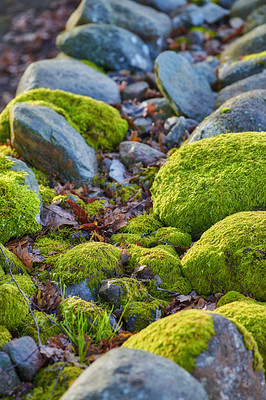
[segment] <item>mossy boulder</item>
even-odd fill
[[[6,248],[0,243],[1,247],[1,248],[4,252],[7,258],[11,263],[12,274],[27,274],[26,269],[24,265],[20,259],[13,253]],[[6,274],[9,274],[10,272],[6,259],[3,254],[1,250],[0,251],[0,275],[1,277]]]
[[[159,218],[165,225],[176,227],[197,237],[215,223],[229,215],[242,211],[247,211],[257,208],[265,207],[266,197],[263,183],[265,175],[265,143],[266,133],[232,133],[211,138],[207,138],[191,144],[183,146],[172,155],[156,176],[152,189],[153,209],[155,217]]]
[[[13,276],[15,280],[18,284],[23,292],[27,297],[29,297],[35,294],[37,290],[36,286],[29,275],[22,275],[14,274]],[[0,279],[0,286],[4,284],[8,284],[17,287],[16,283],[12,280],[12,278],[10,274],[8,274],[1,278]]]
[[[12,337],[12,336],[8,329],[4,326],[0,326],[0,351],[1,351],[3,346],[10,341],[11,341]]]
[[[23,326],[25,319],[29,312],[28,306],[25,300],[22,295],[17,288],[9,284],[4,284],[0,286],[0,325],[4,326],[9,330],[13,331],[18,329]]]
[[[245,300],[250,301],[256,301],[252,299],[248,297],[247,297],[240,293],[236,291],[230,291],[225,294],[225,295],[221,297],[217,303],[217,307],[220,307],[226,304],[231,303],[237,301]]]
[[[85,281],[92,294],[92,298],[97,298],[98,289],[101,285],[102,280],[114,277],[122,273],[119,261],[121,257],[120,250],[110,244],[99,242],[86,242],[78,245],[59,257],[56,261],[53,270],[53,278],[59,283],[67,285],[71,285]]]
[[[120,232],[125,233],[138,234],[142,234],[151,233],[156,231],[164,225],[150,213],[150,214],[145,213],[137,216],[129,220],[129,223],[124,227],[120,229]]]
[[[262,355],[264,362],[264,367],[266,370],[266,344],[265,339],[266,317],[266,303],[262,304],[259,304],[253,301],[236,301],[225,305],[218,308],[215,312],[241,324],[251,333],[254,338],[256,342],[261,355]]]
[[[85,96],[77,95],[60,90],[38,89],[34,89],[19,95],[10,102],[0,115],[0,142],[3,142],[10,137],[9,113],[16,102],[26,102],[30,104],[42,105],[51,108],[58,113],[64,116],[67,122],[75,129],[82,134],[87,144],[95,149],[109,150],[123,139],[127,131],[128,127],[127,121],[121,118],[118,110],[104,103]]]
[[[157,299],[149,302],[143,301],[136,301],[130,302],[124,310],[123,316],[123,320],[127,331],[134,332],[138,332],[145,328],[153,322],[159,320],[162,314],[161,309],[160,303]]]
[[[253,212],[244,212],[234,214],[215,224],[207,231],[202,236],[186,254],[181,262],[182,266],[182,270],[185,276],[197,292],[202,295],[208,295],[220,292],[224,293],[232,290],[250,293],[259,300],[265,301],[265,291],[261,284],[265,279],[265,260],[266,212],[262,211],[255,211]]]
[[[12,237],[18,238],[24,235],[38,232],[41,228],[37,220],[39,220],[40,200],[37,193],[29,188],[25,183],[25,176],[26,172],[20,172],[12,170],[13,162],[6,157],[0,155],[0,242],[5,243]]]
[[[39,328],[40,338],[43,344],[47,344],[48,339],[54,336],[58,335],[64,331],[58,326],[58,321],[54,316],[50,315],[48,317],[43,313],[34,309],[33,313]],[[23,327],[20,330],[20,336],[30,336],[34,339],[37,344],[38,342],[38,337],[36,325],[31,313],[26,317]]]

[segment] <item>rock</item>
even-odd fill
[[[253,90],[234,97],[228,100],[214,112],[198,125],[196,129],[194,130],[187,143],[191,143],[203,139],[207,137],[211,137],[230,132],[242,132],[255,131],[257,132],[266,131],[266,119],[265,121],[266,105],[265,98],[266,94],[266,90]]]
[[[23,326],[25,318],[29,312],[28,306],[25,300],[22,295],[17,288],[7,283],[0,286],[0,325],[5,326],[8,330],[12,331],[20,329]]]
[[[109,168],[109,177],[117,182],[122,182],[125,178],[126,170],[123,164],[118,160],[112,160],[112,161]]]
[[[251,299],[247,298],[243,296],[241,300],[232,302],[228,304],[222,306],[215,310],[218,314],[223,315],[231,320],[241,324],[251,333],[255,340],[257,344],[259,351],[263,358],[264,362],[264,368],[266,365],[266,345],[265,341],[264,332],[266,321],[266,310],[264,302],[260,304]]]
[[[202,11],[202,8],[197,6],[196,4],[189,4],[187,7],[179,9],[174,13],[174,16],[172,20],[172,26],[174,29],[183,28],[189,29],[189,28],[202,25],[204,22],[204,15]]]
[[[77,94],[90,97],[97,100],[102,101],[108,104],[113,104],[120,103],[121,99],[118,87],[113,80],[106,75],[77,60],[65,59],[61,60],[54,59],[56,60],[43,60],[35,62],[29,65],[22,77],[17,88],[16,95],[18,95],[31,89],[40,88],[45,88],[54,90],[58,89]]]
[[[266,300],[265,292],[261,285],[263,278],[263,263],[264,265],[262,250],[265,231],[263,227],[266,221],[266,212],[262,211],[252,211],[233,214],[213,225],[210,229],[206,231],[190,250],[186,253],[182,260],[182,271],[195,290],[201,295],[208,295],[220,292],[225,293],[232,290],[236,291],[249,293],[258,299],[264,301]]]
[[[155,107],[156,117],[160,119],[164,120],[168,118],[172,115],[174,114],[174,112],[169,102],[166,98],[153,98],[146,100],[140,104],[145,108],[152,104]]]
[[[71,182],[74,181],[77,186],[90,183],[97,172],[97,164],[95,150],[87,145],[83,137],[73,128],[68,123],[63,116],[60,115],[50,108],[36,105],[30,105],[26,103],[16,103],[11,111],[11,128],[12,144],[17,151],[21,155],[34,166],[48,173],[51,169],[55,171],[64,179]]]
[[[178,151],[174,152],[157,174],[151,189],[153,197],[153,208],[154,216],[158,218],[167,226],[176,227],[185,232],[193,233],[194,238],[199,238],[202,232],[208,229],[214,224],[229,215],[242,211],[250,211],[257,207],[264,207],[265,199],[261,183],[265,174],[265,167],[261,164],[264,158],[265,149],[264,149],[266,133],[248,132],[244,133],[233,133],[201,140],[191,145],[183,145]]]
[[[134,125],[137,127],[139,134],[146,136],[145,135],[150,133],[150,130],[153,122],[151,118],[138,118],[134,119]]]
[[[171,149],[174,147],[179,147],[183,144],[184,140],[188,138],[190,134],[186,127],[185,118],[181,116],[178,120],[167,135],[166,138],[166,142],[169,149]]]
[[[251,14],[253,10],[261,5],[263,5],[264,0],[236,0],[232,6],[231,11],[231,17],[239,17],[243,19],[245,19]]]
[[[218,2],[220,6],[224,7],[225,8],[230,9],[236,0],[219,0]]]
[[[135,34],[139,37],[146,43],[148,43],[155,57],[162,48],[163,41],[170,36],[171,28],[171,19],[166,15],[157,11],[152,8],[141,5],[128,0],[83,0],[74,13],[72,14],[67,22],[66,27],[68,29],[78,25],[82,25],[91,23],[98,24],[111,24],[127,30]]]
[[[200,121],[214,110],[214,95],[207,80],[196,72],[194,70],[190,63],[183,57],[171,51],[167,51],[160,54],[155,61],[155,68],[158,86],[161,92],[167,99],[170,103],[172,107],[178,115],[182,115]]]
[[[163,0],[132,0],[143,5],[152,7],[158,10],[166,13],[170,13],[183,6],[187,4],[187,0],[168,0],[167,2]]]
[[[230,60],[237,60],[239,57],[253,53],[259,53],[265,51],[266,33],[266,24],[259,26],[246,34],[235,40],[222,52],[221,57],[221,61],[222,63],[226,62]]]
[[[216,74],[215,69],[210,66],[207,62],[198,62],[193,65],[193,69],[198,73],[200,77],[202,77],[208,81],[211,87],[213,87],[215,86],[217,82],[217,78]]]
[[[226,63],[221,66],[218,71],[219,84],[222,88],[235,82],[256,74],[263,72],[266,67],[266,50],[264,52],[243,57],[241,61],[236,62],[232,62]]]
[[[160,320],[150,325],[137,334],[132,336],[124,343],[123,347],[148,351],[155,354],[163,356],[172,360],[192,374],[204,387],[210,400],[237,399],[251,398],[258,400],[262,398],[265,388],[265,381],[261,367],[261,357],[257,350],[254,356],[252,350],[256,349],[253,337],[242,327],[238,329],[235,324],[224,317],[194,309],[180,312]],[[249,345],[246,338],[252,341]]]
[[[75,296],[80,298],[83,300],[90,301],[92,300],[97,301],[97,296],[95,292],[88,287],[89,279],[90,278],[87,278],[82,281],[78,282],[77,282],[72,285],[65,285],[65,297],[71,297]]]
[[[143,400],[182,400],[208,400],[207,395],[201,384],[194,379],[191,375],[171,361],[153,354],[139,350],[128,349],[124,348],[118,348],[110,351],[104,355],[83,372],[61,399],[62,400],[90,400],[103,397],[107,400],[119,400],[123,398],[130,400],[142,399]]]
[[[18,339],[13,340],[3,346],[3,351],[8,354],[11,360],[16,366],[16,370],[21,380],[24,381],[31,382],[36,374],[43,364],[43,359],[37,346],[32,338],[28,336],[25,336]]]
[[[248,33],[249,32],[258,26],[265,24],[266,24],[266,5],[262,5],[262,6],[257,8],[251,12],[246,21],[245,27],[244,29],[244,33]]]
[[[204,20],[209,24],[213,24],[229,15],[231,13],[217,4],[215,4],[210,2],[210,3],[205,4],[202,8],[202,11],[204,15]]]
[[[265,69],[263,73],[253,75],[242,80],[240,80],[228,86],[227,86],[220,91],[217,98],[215,106],[216,108],[221,106],[224,102],[236,96],[249,91],[258,89],[262,89],[266,90],[266,71]]]
[[[131,100],[138,99],[136,100],[141,101],[143,100],[143,96],[146,90],[149,86],[147,82],[143,81],[139,81],[139,82],[134,83],[127,86],[123,89],[122,94],[122,99],[125,100]]]
[[[234,29],[238,29],[244,25],[244,20],[238,17],[234,17],[229,20],[230,27]]]
[[[203,44],[204,40],[204,36],[203,32],[202,32],[198,30],[191,30],[187,36],[187,38],[191,44],[196,45],[202,46],[201,45]]]
[[[136,35],[122,28],[111,25],[104,24],[100,25],[94,24],[88,24],[79,27],[75,27],[61,33],[57,38],[57,47],[66,54],[79,59],[86,59],[95,63],[99,66],[107,70],[111,70],[118,71],[122,69],[126,69],[135,72],[152,71],[152,64],[148,46]]]
[[[153,148],[148,145],[138,142],[133,142],[128,141],[120,143],[119,156],[122,162],[128,167],[130,167],[139,162],[147,166],[154,163],[160,159],[165,158],[165,154]]]
[[[15,388],[21,384],[14,367],[13,368],[12,363],[10,359],[7,354],[1,351],[0,354],[0,395],[1,397],[8,396]]]
[[[158,300],[154,300],[149,302],[145,301],[134,301],[136,302],[131,301],[125,309],[124,308],[123,320],[126,330],[130,332],[136,332],[140,331],[145,328],[153,322],[159,320],[162,314],[160,304]]]

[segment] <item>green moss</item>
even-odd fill
[[[191,236],[187,233],[182,232],[178,229],[173,227],[163,227],[158,229],[154,236],[155,240],[159,241],[166,242],[171,245],[185,247],[190,247],[191,243]]]
[[[6,256],[11,263],[11,267],[13,275],[14,274],[27,274],[25,266],[17,256],[6,248],[1,245],[1,247],[3,250]],[[5,258],[0,249],[0,270],[7,274],[10,272]],[[0,274],[1,276],[1,271]]]
[[[63,368],[64,362],[60,362],[46,368],[42,368],[35,377],[33,382],[36,387],[33,390],[33,391],[23,396],[23,400],[59,400],[61,397],[74,381],[83,371],[81,368],[68,364]],[[57,383],[58,376],[59,378]]]
[[[160,303],[157,299],[149,302],[143,301],[136,301],[130,302],[124,310],[123,319],[125,321],[127,328],[131,327],[130,331],[134,332],[138,332],[145,328],[153,322],[159,319],[161,315],[160,307]]]
[[[265,161],[266,133],[247,132],[245,133],[223,134],[216,137],[208,138],[183,146],[171,156],[156,176],[152,189],[153,210],[155,217],[159,218],[165,225],[176,227],[197,237],[215,223],[229,215],[242,211],[248,211],[258,207],[264,207],[266,202],[266,194],[264,186],[266,172]]]
[[[83,281],[88,277],[88,286],[93,293],[97,292],[98,289],[101,284],[102,280],[110,278],[122,272],[119,265],[120,255],[120,250],[110,244],[99,242],[88,242],[84,244],[83,243],[76,246],[65,254],[61,255],[56,262],[53,271],[53,276],[56,281],[62,284],[71,285],[78,282]]]
[[[226,304],[231,303],[237,301],[245,300],[246,301],[256,301],[252,299],[248,297],[247,297],[240,293],[236,291],[229,291],[223,296],[221,298],[218,302],[216,307],[220,307]]]
[[[19,275],[15,274],[13,276],[15,280],[19,285],[24,294],[28,297],[29,297],[35,294],[37,290],[36,286],[33,282],[30,276],[26,275]],[[7,283],[15,287],[17,287],[16,283],[13,281],[11,275],[7,274],[2,278],[0,278],[0,286]]]
[[[266,212],[260,211],[244,212],[232,215],[217,223],[204,233],[200,239],[186,254],[182,260],[182,269],[184,274],[198,294],[203,295],[208,295],[220,292],[225,293],[233,290],[246,293],[251,294],[259,300],[265,301],[266,295],[262,282],[265,282],[265,248],[266,226]]]
[[[90,203],[84,205],[84,208],[86,212],[89,217],[95,217],[104,207],[105,200],[95,200],[94,202]]]
[[[140,234],[151,233],[156,231],[164,225],[159,221],[160,220],[154,218],[152,214],[143,213],[145,214],[138,215],[137,217],[130,219],[129,224],[124,227],[120,230],[120,232],[125,233]]]
[[[137,234],[137,233],[133,234],[133,233],[124,233],[120,234],[115,234],[111,236],[110,241],[111,244],[121,244],[119,245],[135,244],[140,245],[146,247],[150,247],[151,245],[155,245],[158,243],[154,240],[154,236]]]
[[[25,319],[29,312],[27,304],[22,295],[17,288],[9,284],[4,284],[0,286],[0,325],[4,326],[9,330],[16,330],[20,328],[23,324]]]
[[[41,312],[34,310],[33,312],[39,328],[40,333],[40,337],[43,344],[46,344],[49,338],[60,334],[62,331],[58,326],[54,324]],[[34,339],[37,344],[38,342],[38,336],[35,321],[30,313],[26,318],[23,326],[20,332],[20,336],[30,336]],[[49,318],[53,320],[56,323],[58,323],[56,318],[49,314]]]
[[[48,186],[49,184],[49,179],[48,175],[44,172],[34,167],[31,167],[31,169],[35,175],[36,178],[39,185]]]
[[[0,351],[1,351],[3,346],[10,341],[11,341],[12,337],[11,333],[8,330],[5,326],[0,326]]]
[[[142,169],[138,177],[138,181],[140,185],[144,186],[146,188],[150,188],[160,168],[159,166],[149,166],[146,168],[142,168]]]
[[[18,157],[18,155],[15,149],[10,147],[10,146],[3,144],[4,145],[0,145],[0,152],[2,155],[9,156],[16,158]]]
[[[31,104],[38,104],[47,106],[64,116],[70,125],[82,134],[87,144],[98,150],[100,148],[103,150],[110,150],[123,139],[127,131],[128,127],[127,121],[121,118],[118,110],[104,103],[85,96],[77,95],[59,90],[42,89],[34,89],[19,95],[11,101],[0,115],[0,142],[4,142],[10,136],[9,117],[9,113],[14,104],[18,102],[27,102]]]
[[[263,357],[264,363],[265,368],[266,366],[266,344],[265,339],[266,317],[266,309],[265,304],[261,305],[251,301],[236,301],[218,308],[215,312],[219,314],[223,315],[233,321],[241,324],[251,333],[255,340],[257,344],[259,351]]]
[[[231,108],[227,107],[226,107],[222,109],[221,113],[224,114],[231,110]]]
[[[149,249],[143,248],[139,246],[133,245],[126,250],[131,254],[131,258],[129,260],[129,268],[132,270],[138,266],[142,266],[145,265],[149,266],[151,270],[154,275],[159,275],[162,281],[160,287],[167,290],[176,292],[184,294],[188,294],[191,290],[191,286],[182,275],[181,264],[179,259],[174,250],[169,246],[171,252],[174,252],[171,254],[168,250],[163,247],[159,246]]]
[[[215,333],[212,316],[201,310],[189,310],[177,313],[155,322],[137,334],[129,338],[122,346],[123,347],[139,349],[147,351],[170,359],[191,373],[195,366],[195,358],[201,354],[208,346],[208,342]]]
[[[42,197],[42,201],[44,205],[50,205],[52,203],[55,196],[55,190],[47,186],[39,185],[39,189]]]
[[[189,32],[193,32],[197,31],[200,32],[204,34],[208,34],[209,37],[212,38],[217,36],[217,33],[211,30],[204,27],[198,26],[197,26],[190,28]]]
[[[244,61],[256,59],[264,57],[266,57],[266,51],[262,51],[264,52],[250,54],[248,55],[243,56],[241,59],[241,61]]]
[[[80,61],[94,69],[102,73],[106,74],[105,70],[97,65],[93,62],[89,60],[83,59],[80,60]]]
[[[116,201],[119,197],[121,203],[123,204],[133,197],[133,195],[136,200],[140,200],[142,198],[141,194],[141,190],[137,184],[127,184],[123,185],[118,183],[110,183],[107,187],[107,189],[113,193],[113,197]]]
[[[56,261],[60,257],[62,253],[65,253],[72,248],[69,240],[66,238],[60,237],[60,233],[58,232],[58,234],[54,233],[54,237],[48,236],[43,236],[37,239],[34,244],[33,248],[36,249],[36,248],[40,249],[41,253],[42,256],[46,257],[44,261],[43,260],[43,264],[49,265],[53,265]]]

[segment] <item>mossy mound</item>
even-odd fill
[[[182,269],[185,276],[191,284],[194,289],[201,295],[208,295],[220,292],[225,293],[233,290],[246,293],[251,294],[258,300],[265,301],[266,295],[262,282],[265,282],[265,268],[266,264],[265,255],[266,219],[266,212],[262,211],[256,211],[252,212],[245,212],[234,214],[217,223],[208,230],[202,236],[186,254],[182,260]]]
[[[58,323],[55,317],[49,314],[49,318],[41,312],[34,310],[33,312],[37,323],[39,328],[40,336],[42,343],[46,344],[49,338],[58,335],[63,332],[56,323]],[[23,328],[20,331],[20,336],[30,336],[34,339],[37,344],[38,342],[38,337],[36,325],[33,318],[30,313],[25,319]],[[54,325],[52,321],[56,322]]]
[[[150,213],[150,214],[145,213],[137,216],[129,220],[129,224],[119,230],[122,233],[141,234],[144,234],[151,233],[156,231],[164,225]]]
[[[230,291],[220,298],[220,299],[217,303],[217,307],[220,307],[226,304],[228,304],[237,301],[251,301],[255,302],[255,300],[254,300],[249,297],[247,297],[240,293],[236,291]]]
[[[143,246],[147,248],[152,247],[150,246],[155,245],[158,243],[154,240],[154,236],[147,235],[143,234],[143,235],[136,233],[135,234],[131,233],[119,233],[111,236],[110,241],[111,244],[120,244],[118,245],[134,244]]]
[[[242,211],[249,211],[255,208],[265,207],[266,199],[266,193],[262,183],[265,179],[266,140],[266,133],[247,132],[220,135],[216,137],[208,138],[183,146],[172,155],[156,176],[152,189],[154,215],[160,219],[165,225],[176,227],[197,237],[215,223],[229,215]]]
[[[27,297],[29,297],[35,294],[37,290],[36,286],[33,282],[30,276],[26,275],[19,275],[15,274],[13,276],[15,280],[18,284],[23,292]],[[16,283],[12,280],[12,278],[10,274],[6,274],[1,280],[0,278],[0,286],[4,284],[8,284],[17,287]]]
[[[61,397],[71,385],[74,381],[83,371],[81,368],[68,364],[65,367],[63,362],[58,363],[42,369],[38,372],[33,381],[35,388],[29,393],[23,396],[23,400],[59,400]]]
[[[110,244],[99,242],[89,242],[77,245],[66,253],[62,255],[56,260],[53,271],[53,279],[62,284],[71,285],[75,283],[79,283],[87,278],[88,278],[88,286],[92,293],[98,290],[98,289],[101,284],[102,280],[114,277],[123,272],[122,271],[119,264],[120,256],[121,258],[120,250]]]
[[[141,248],[140,246],[132,245],[127,250],[131,256],[129,260],[129,268],[132,270],[138,266],[143,266],[145,265],[150,268],[153,275],[157,275],[161,278],[162,284],[159,286],[163,289],[180,293],[187,294],[191,291],[191,287],[182,274],[180,261],[173,248],[169,246],[157,246],[151,249]]]
[[[1,247],[4,251],[5,255],[11,263],[11,267],[13,275],[14,274],[27,274],[26,269],[24,265],[20,259],[13,253],[6,248],[0,243]],[[5,274],[9,274],[10,271],[5,258],[0,249],[0,277],[1,275],[1,269]]]
[[[9,342],[10,340],[11,342],[12,336],[11,334],[5,326],[0,326],[0,350],[1,352],[3,345],[4,347],[4,344]]]
[[[52,203],[55,196],[55,190],[47,186],[41,185],[39,185],[39,189],[42,197],[42,201],[44,205],[48,205]]]
[[[0,325],[4,326],[9,330],[16,330],[23,326],[25,319],[29,312],[28,306],[25,300],[22,295],[17,288],[9,284],[4,284],[0,286]]]
[[[141,301],[130,302],[125,309],[123,315],[123,319],[127,330],[133,332],[138,332],[145,328],[153,322],[157,320],[161,317],[160,302],[155,300],[149,302]]]
[[[0,241],[5,244],[9,239],[13,237],[17,238],[24,235],[38,232],[41,228],[35,218],[39,214],[40,200],[36,192],[29,189],[27,185],[25,185],[25,177],[26,173],[18,172],[10,169],[14,163],[4,156],[0,156]]]
[[[10,136],[9,117],[9,113],[14,104],[18,102],[26,102],[30,104],[43,105],[51,108],[58,113],[64,116],[68,123],[74,128],[82,134],[87,144],[91,146],[95,149],[110,150],[122,140],[127,132],[128,126],[127,121],[121,118],[118,110],[104,103],[85,96],[77,95],[67,92],[59,90],[42,89],[34,89],[19,95],[11,101],[0,115],[0,142],[5,142]]]
[[[191,373],[195,366],[195,358],[201,354],[208,346],[208,342],[213,334],[215,334],[212,316],[201,310],[189,310],[177,313],[153,323],[143,330],[130,338],[124,343],[122,347],[141,349],[170,359]]]
[[[136,184],[125,184],[115,183],[111,183],[107,186],[107,190],[111,192],[113,194],[112,197],[113,199],[118,200],[123,204],[127,202],[129,199],[133,198],[137,200],[141,200],[142,196],[141,195],[141,191],[140,187]]]

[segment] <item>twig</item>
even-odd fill
[[[63,371],[65,367],[68,363],[70,361],[66,361],[63,365],[62,367],[58,364],[57,364],[59,368],[60,371],[59,372],[58,376],[57,376],[55,384],[53,388],[50,397],[49,395],[49,400],[52,399],[54,392],[59,382],[59,380],[62,373],[63,375]],[[66,388],[67,390],[68,388],[69,387],[64,375],[63,376]]]

